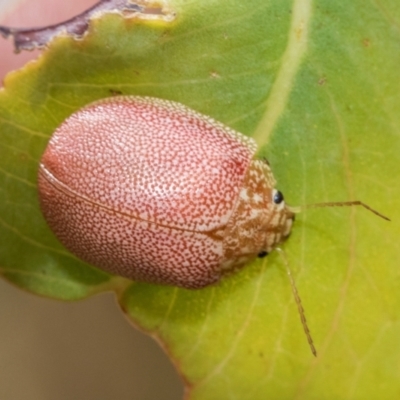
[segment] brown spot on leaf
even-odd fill
[[[363,39],[362,43],[364,47],[370,47],[371,43],[371,42],[368,38],[364,38],[366,39]]]
[[[118,96],[123,94],[122,91],[115,89],[109,89],[110,94],[113,96]]]

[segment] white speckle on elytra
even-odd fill
[[[240,197],[244,202],[249,201],[248,189],[246,188],[242,188],[240,192]]]

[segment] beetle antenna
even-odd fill
[[[305,314],[298,291],[287,260],[285,252],[280,248],[275,248],[281,256],[283,261],[286,268],[287,275],[288,275],[291,286],[292,291],[295,301],[297,305],[298,311],[303,329],[307,338],[308,343],[311,351],[316,358],[317,356],[317,352],[315,347],[313,341],[306,319]]]
[[[361,206],[373,213],[384,220],[391,221],[390,219],[377,211],[366,204],[358,200],[356,201],[331,202],[326,202],[320,203],[310,204],[297,207],[289,207],[290,211],[297,213],[305,209],[309,208],[332,207],[355,206]]]

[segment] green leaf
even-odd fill
[[[370,2],[294,1],[203,1],[189,2],[173,0],[169,7],[177,13],[174,21],[125,19],[113,14],[93,21],[88,35],[81,42],[65,36],[55,39],[39,60],[8,76],[0,96],[0,239],[0,265],[3,276],[26,290],[61,299],[79,299],[104,290],[115,290],[123,308],[132,320],[162,342],[186,380],[189,399],[251,399],[284,398],[307,399],[342,398],[397,398],[400,388],[400,275],[397,239],[400,234],[399,196],[400,155],[400,4],[393,0]],[[147,95],[179,101],[257,139],[261,155],[268,157],[288,204],[299,205],[325,201],[361,200],[393,219],[390,223],[358,207],[308,210],[298,215],[291,237],[283,247],[294,274],[319,357],[312,357],[303,333],[282,260],[276,252],[223,280],[219,285],[196,291],[138,283],[112,277],[76,259],[59,244],[47,227],[39,211],[36,189],[38,162],[50,135],[64,118],[90,101],[117,93]]]

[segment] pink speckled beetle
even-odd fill
[[[282,194],[275,189],[275,181],[267,161],[253,159],[257,148],[255,141],[227,127],[176,102],[147,97],[119,96],[92,103],[71,115],[54,133],[42,158],[39,173],[39,192],[41,207],[46,220],[58,238],[70,251],[86,261],[109,272],[140,281],[169,284],[187,288],[200,288],[218,281],[226,273],[243,265],[258,256],[264,256],[287,238],[291,230],[295,211],[285,205]],[[315,352],[297,293],[291,277],[292,286],[311,348]],[[329,203],[335,205],[365,204],[358,202],[348,203]]]
[[[286,207],[281,193],[274,189],[275,181],[267,162],[252,159],[257,149],[254,141],[214,120],[175,102],[146,97],[118,96],[95,102],[81,109],[69,117],[54,133],[41,160],[39,178],[39,189],[42,211],[48,223],[61,242],[72,252],[84,260],[109,272],[136,280],[175,285],[187,288],[200,288],[218,281],[223,274],[269,252],[287,237],[291,229],[294,214]]]

